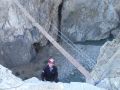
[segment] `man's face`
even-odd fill
[[[53,63],[48,63],[49,67],[51,68],[55,65]]]

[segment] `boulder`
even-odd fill
[[[92,76],[95,83],[97,86],[97,84],[102,87],[109,87],[106,89],[111,90],[116,90],[115,87],[120,89],[120,88],[118,84],[120,83],[119,76],[120,78],[120,68],[119,70],[120,66],[120,39],[115,39],[115,40],[107,42],[101,49],[100,52],[100,54],[97,60],[97,64],[96,65],[91,73],[91,77]],[[109,89],[111,85],[111,87],[113,86],[114,88],[113,89]],[[117,83],[117,87],[116,85]]]

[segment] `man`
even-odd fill
[[[55,65],[55,60],[52,58],[51,57],[48,61],[48,65],[44,68],[41,75],[42,81],[47,80],[45,81],[58,82],[58,74],[57,67]]]

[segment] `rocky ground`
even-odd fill
[[[102,88],[99,88],[95,86],[85,83],[77,83],[73,82],[69,83],[61,83],[45,82],[40,81],[36,78],[33,78],[23,81],[22,80],[18,78],[13,75],[12,75],[11,71],[4,67],[0,65],[0,90],[8,90],[6,89],[13,90],[75,90],[73,89],[79,90],[77,89],[86,90],[90,90],[88,89],[93,90],[106,90]]]

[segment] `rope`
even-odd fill
[[[56,26],[54,26],[55,28],[54,30],[58,31],[59,33],[61,33],[61,36],[59,35],[58,36],[61,37],[62,40],[65,41],[71,48],[74,49],[76,52],[79,53],[80,55],[83,57],[89,58],[88,59],[90,59],[90,61],[92,61],[93,64],[96,64],[96,62],[93,61],[93,58],[88,55],[88,54],[84,53],[84,51],[82,49],[80,49],[77,46],[75,46],[75,44],[69,38],[67,38],[67,36],[64,35],[63,33],[58,30],[58,28]],[[81,55],[82,52],[83,56]],[[68,39],[66,40],[66,39]],[[69,42],[71,42],[69,43]]]
[[[19,7],[17,8],[21,8],[20,9],[24,14],[32,23],[36,28],[38,28],[41,33],[55,46],[67,59],[69,61],[86,77],[86,79],[90,79],[91,77],[90,73],[79,63],[78,63],[76,59],[75,59],[64,49],[62,49],[64,48],[60,46],[48,33],[48,31],[47,33],[43,27],[40,26],[42,25],[38,25],[40,24],[36,22],[36,21],[27,11],[19,2],[18,0],[13,0],[13,2]]]
[[[81,57],[89,59],[89,60],[93,66],[94,65],[96,64],[96,63],[93,58],[88,55],[89,54],[83,53],[86,52],[80,49],[76,46],[75,45],[68,37],[58,30],[58,29],[54,24],[53,26],[54,30],[60,33],[60,36],[58,33],[58,37],[59,37],[68,45],[74,50],[75,50],[75,52],[79,53],[79,54]],[[47,19],[46,22],[50,23],[49,19],[48,21]],[[81,55],[81,53],[82,53],[82,54]]]

